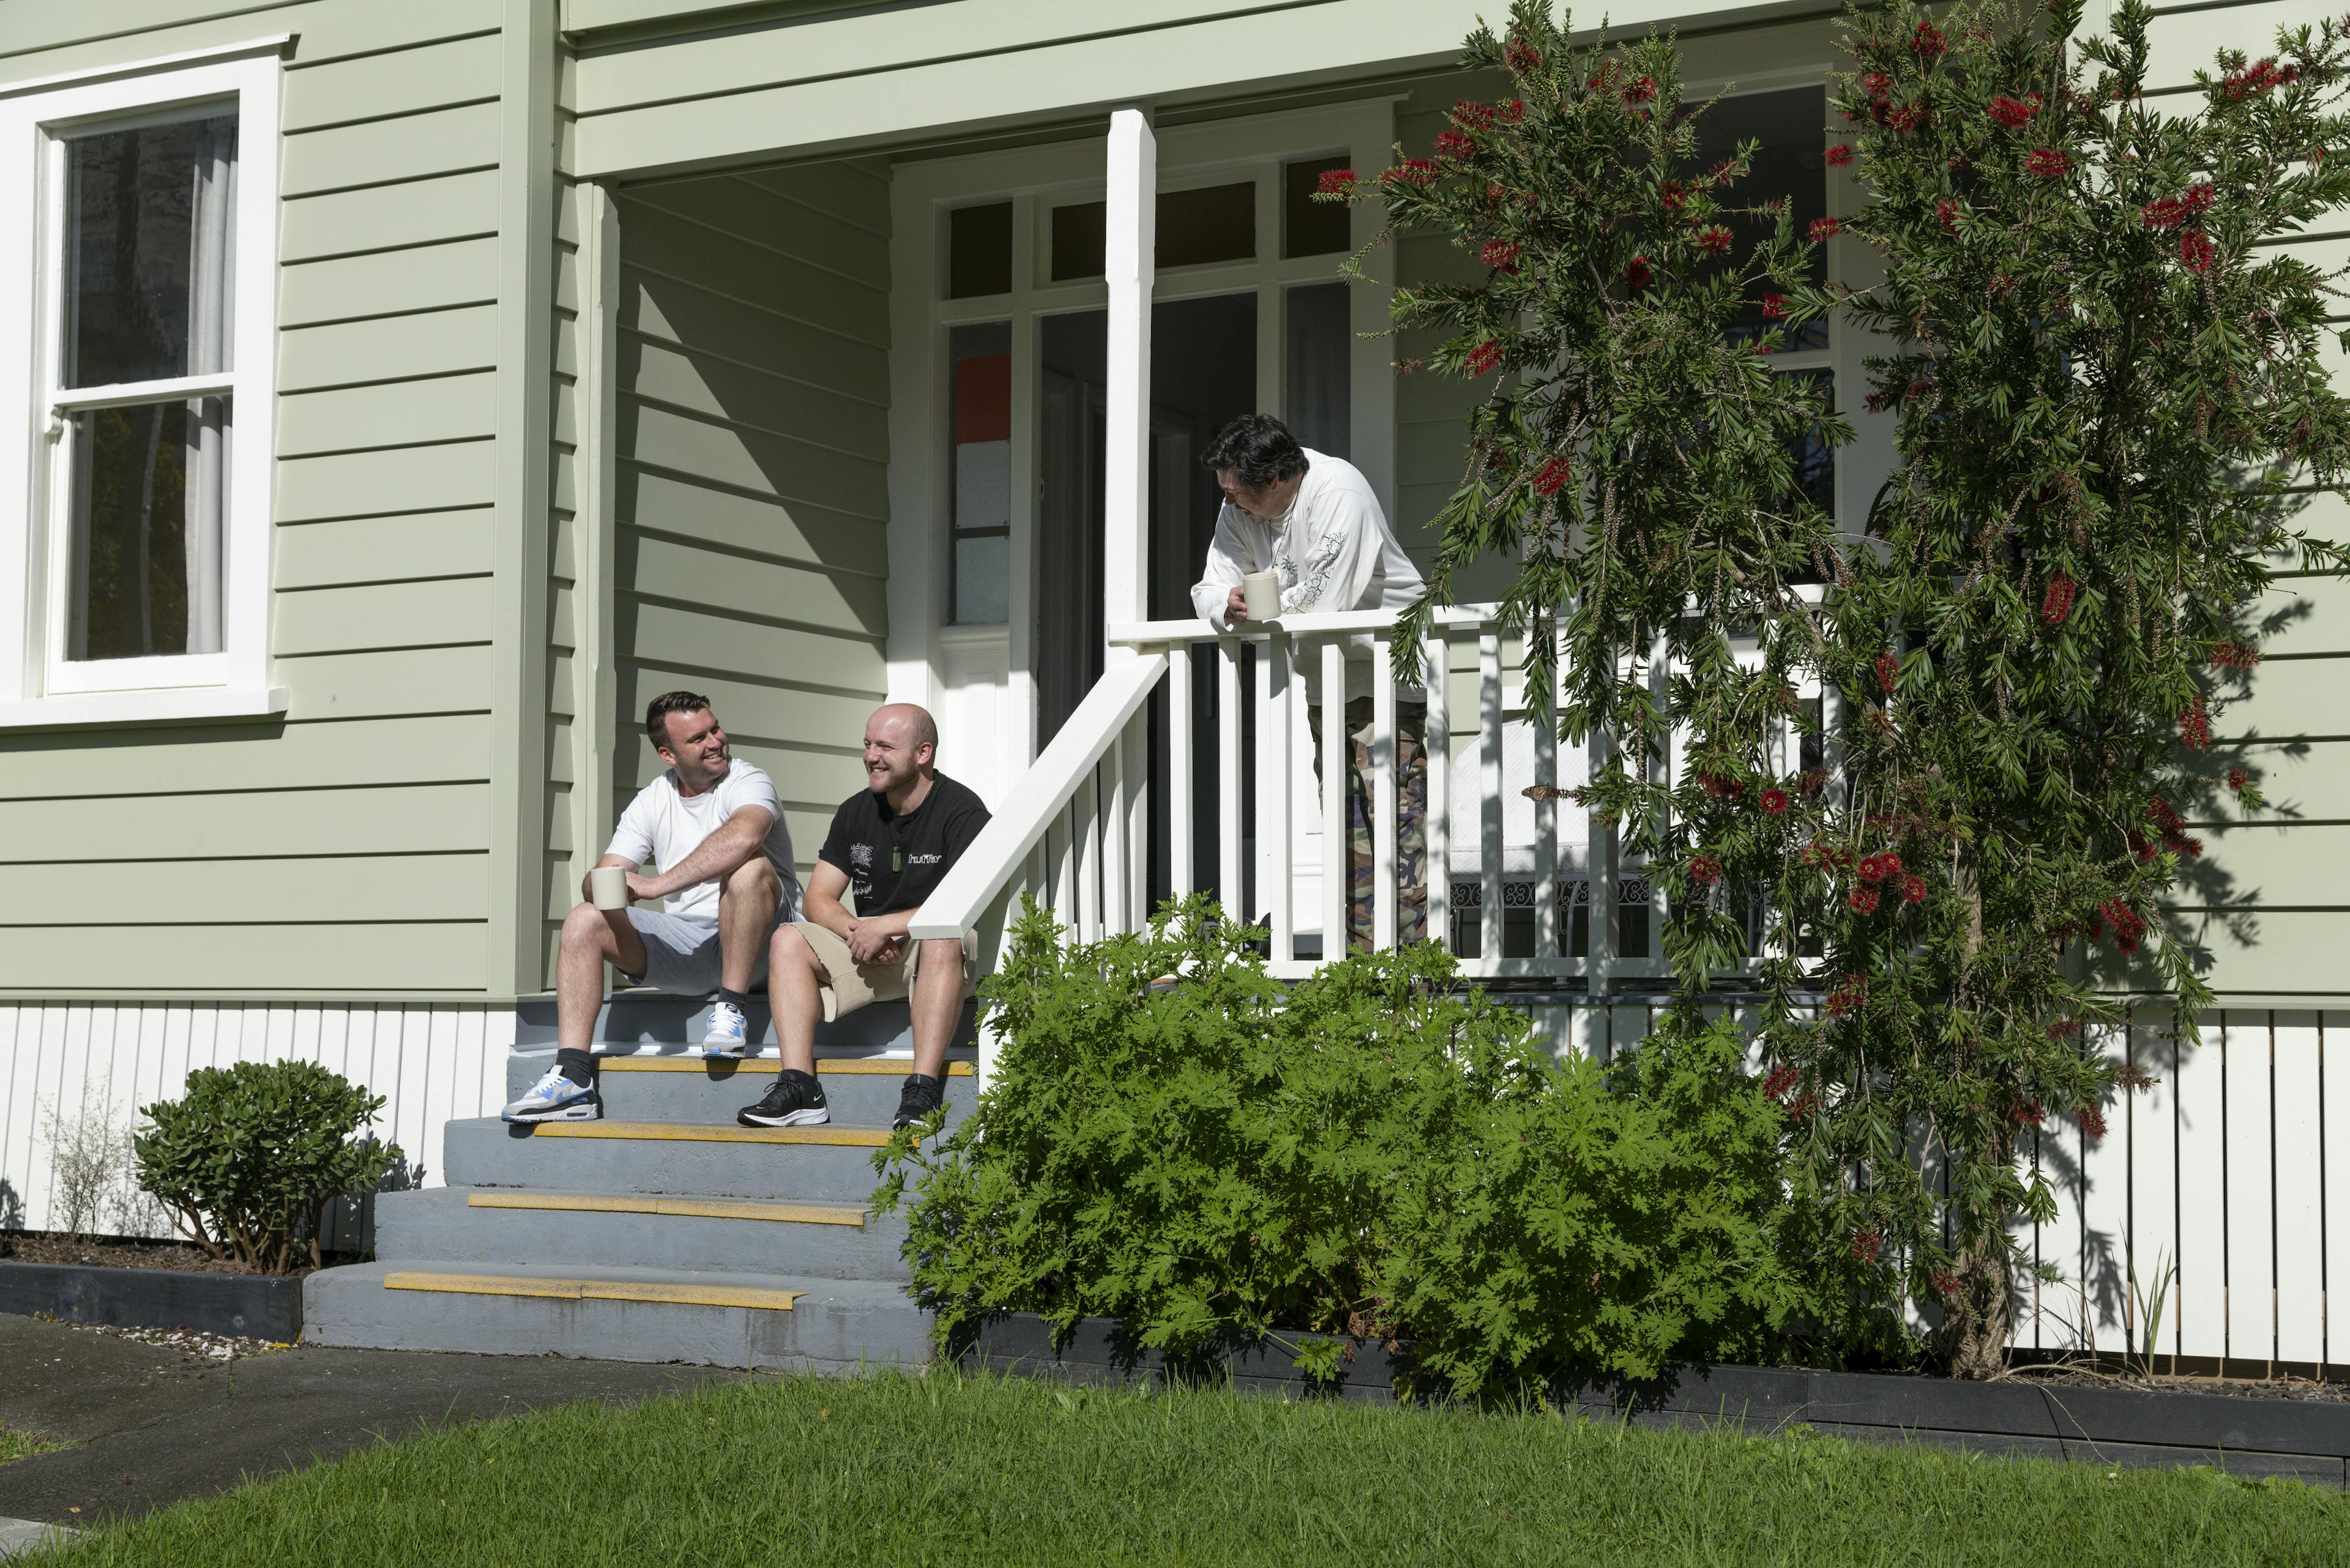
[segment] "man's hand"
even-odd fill
[[[657,878],[646,876],[635,871],[629,871],[625,877],[628,898],[630,902],[651,901],[667,896],[657,887]]]
[[[853,959],[860,964],[887,964],[896,962],[903,939],[898,934],[879,928],[875,922],[859,921],[851,923],[846,940]]]
[[[1225,615],[1228,623],[1236,624],[1248,619],[1244,589],[1236,584],[1229,592]]]

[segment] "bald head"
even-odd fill
[[[931,774],[938,733],[933,717],[920,705],[895,702],[875,710],[865,729],[863,754],[869,787],[900,804],[925,790]]]

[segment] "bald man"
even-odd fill
[[[914,1055],[893,1126],[900,1128],[929,1116],[941,1103],[944,1056],[972,980],[959,940],[911,941],[908,934],[921,904],[990,819],[976,794],[934,769],[937,727],[924,708],[892,703],[875,711],[865,728],[863,755],[868,786],[840,805],[818,857],[798,921],[776,927],[769,947],[769,995],[782,1068],[765,1098],[738,1114],[743,1126],[784,1127],[826,1123],[829,1110],[814,1070],[814,1029],[876,1000],[910,997]],[[852,895],[856,913],[841,901],[844,891]]]

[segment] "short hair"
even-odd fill
[[[671,743],[666,726],[667,716],[675,713],[687,713],[712,708],[712,703],[705,695],[684,691],[673,691],[659,695],[650,701],[646,710],[645,722],[648,737],[657,749],[666,748]]]
[[[1252,490],[1303,474],[1308,466],[1304,449],[1284,424],[1270,414],[1252,413],[1238,417],[1218,432],[1204,452],[1202,461],[1211,470],[1232,472],[1240,484]]]

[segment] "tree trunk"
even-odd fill
[[[2008,1345],[2013,1326],[2012,1262],[2002,1235],[1993,1233],[1961,1250],[1957,1260],[1959,1292],[1942,1332],[1953,1377],[1980,1380],[2001,1376],[2008,1366]]]

